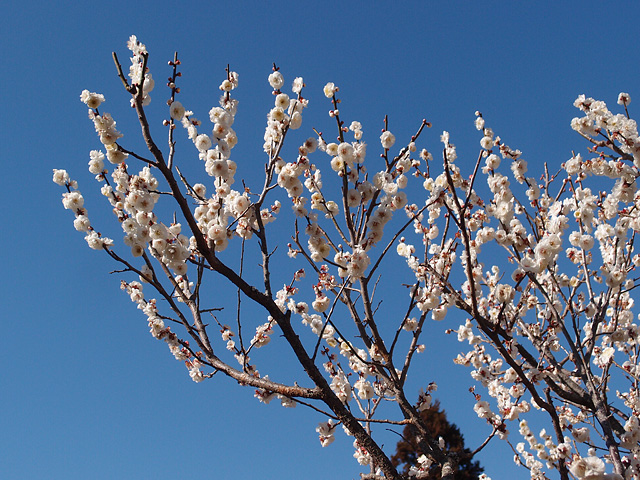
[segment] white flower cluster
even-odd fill
[[[308,236],[308,246],[311,259],[318,262],[329,256],[331,249],[330,245],[328,244],[326,236],[324,232],[317,223],[311,223],[306,227],[305,232]]]
[[[68,191],[63,193],[62,200],[64,208],[73,211],[75,215],[74,226],[77,231],[85,232],[85,239],[88,245],[91,249],[98,250],[112,246],[114,241],[109,238],[104,237],[94,230],[91,224],[86,210],[84,207],[84,198],[81,193],[77,190],[78,186],[76,181],[70,178],[66,170],[53,169],[53,182],[59,185],[66,187]]]
[[[381,134],[380,138],[383,149],[387,150],[391,148],[395,143],[395,137],[390,131],[386,130]]]
[[[331,444],[335,439],[334,432],[337,425],[333,420],[327,420],[329,421],[319,423],[315,431],[319,434],[319,440],[323,448]]]
[[[571,473],[579,480],[624,480],[622,476],[616,473],[605,474],[605,463],[595,455],[591,456],[577,458],[572,461],[570,469]]]
[[[354,388],[360,400],[371,400],[375,395],[385,395],[385,389],[376,380],[373,384],[366,378],[370,375],[374,375],[374,369],[367,361],[369,356],[367,350],[355,348],[347,341],[336,336],[335,328],[319,314],[309,314],[309,306],[303,302],[297,302],[291,297],[297,293],[297,289],[285,285],[277,294],[279,306],[285,304],[289,310],[301,316],[303,324],[309,326],[313,333],[321,337],[330,348],[339,346],[341,354],[347,358],[349,369],[357,375],[357,379],[352,386],[347,375],[333,353],[326,349],[321,352],[329,359],[323,366],[331,379],[330,387],[340,400],[346,405],[353,397]],[[328,296],[322,291],[321,286],[331,288],[336,279],[326,274],[327,266],[322,266],[319,283],[315,286],[316,298],[312,305],[315,310],[321,313],[326,311],[330,303]],[[371,351],[372,359],[379,361],[383,359],[374,344]],[[327,446],[332,440],[328,439],[322,440]]]
[[[338,343],[334,336],[335,332],[334,327],[323,321],[321,316],[317,314],[309,314],[303,311],[301,314],[303,324],[309,327],[315,335],[321,336],[330,346],[334,346]],[[299,311],[305,308],[299,303],[296,307],[298,311]]]
[[[426,393],[421,389],[419,393],[418,400],[416,405],[416,409],[420,412],[427,410],[431,407],[432,399],[431,392],[437,391],[437,385],[434,381],[429,385]]]
[[[104,145],[108,152],[113,152],[118,150],[116,144],[117,140],[123,136],[116,128],[116,123],[109,113],[100,114],[90,108],[89,113],[89,117],[94,123],[95,128],[101,142]],[[111,157],[108,155],[109,160],[113,163],[118,163],[119,158],[125,159],[127,155],[112,153]]]
[[[353,456],[360,465],[371,465],[371,457],[367,450],[358,443],[357,439],[353,441],[353,446],[355,450]]]
[[[191,351],[186,347],[187,343],[181,342],[175,333],[171,331],[170,327],[165,326],[164,322],[160,316],[159,317],[155,299],[145,300],[143,293],[143,285],[139,282],[135,281],[129,282],[121,281],[121,287],[130,297],[131,301],[137,304],[137,308],[143,312],[147,317],[150,332],[154,338],[164,341],[168,346],[171,352],[177,360],[184,361],[186,366],[193,381],[201,382],[208,376],[201,371],[202,363],[198,360],[197,356],[193,356]]]
[[[285,136],[288,129],[296,130],[302,125],[302,110],[308,106],[308,100],[304,98],[300,95],[302,88],[304,84],[302,78],[299,77],[294,80],[292,90],[296,94],[296,98],[291,98],[285,93],[281,92],[284,82],[284,78],[280,72],[276,70],[270,75],[268,79],[275,96],[275,104],[267,116],[267,125],[264,136],[264,150],[272,159],[276,157],[280,149]]]
[[[630,156],[636,168],[640,168],[640,139],[638,135],[637,125],[635,121],[624,114],[613,114],[607,107],[605,102],[589,98],[581,94],[575,101],[573,105],[585,113],[585,117],[576,117],[571,122],[571,127],[575,130],[588,137],[595,138],[602,132],[611,140],[619,140],[619,149]],[[610,161],[605,168],[611,170],[611,174],[620,169],[628,170],[628,165],[622,165],[616,166],[614,161]],[[617,103],[627,106],[630,102],[630,96],[625,93],[620,93]]]
[[[514,368],[502,369],[502,359],[492,360],[485,350],[484,346],[478,343],[480,339],[471,333],[468,324],[458,330],[458,337],[460,341],[468,340],[475,348],[464,356],[458,355],[454,362],[461,365],[472,366],[476,369],[471,372],[472,378],[488,389],[489,395],[495,399],[498,409],[498,413],[493,412],[489,403],[483,400],[478,400],[474,409],[479,418],[483,418],[498,429],[499,436],[504,438],[509,434],[504,425],[504,420],[517,420],[521,414],[530,412],[530,404],[522,398],[525,392],[523,385],[519,381]],[[531,378],[535,381],[535,372],[530,372]]]
[[[149,167],[145,167],[136,175],[130,175],[125,161],[127,156],[115,142],[123,136],[116,130],[116,123],[108,113],[99,114],[96,109],[104,100],[104,96],[84,90],[80,99],[90,107],[89,113],[100,139],[107,151],[106,157],[110,162],[118,165],[111,174],[114,187],[108,182],[104,165],[105,156],[101,151],[93,150],[90,154],[89,171],[96,175],[96,179],[104,183],[101,192],[111,203],[125,233],[124,243],[131,248],[131,252],[134,257],[142,256],[147,247],[153,255],[179,275],[185,274],[187,270],[186,262],[191,255],[189,238],[181,234],[181,224],[174,224],[167,228],[152,211],[159,198],[157,179],[152,175]],[[83,199],[79,192],[70,192],[63,195],[64,206],[76,212],[75,228],[87,232],[87,241],[92,249],[100,249],[112,244],[111,240],[100,236],[91,226],[85,212],[82,208]],[[128,45],[134,52],[134,57],[141,61],[144,48],[132,37]],[[54,171],[54,182],[61,184],[69,183],[68,176],[65,171]]]
[[[303,174],[308,171],[310,166],[308,160],[304,157],[300,156],[297,162],[292,162],[286,163],[280,159],[276,162],[275,171],[278,175],[277,182],[279,186],[287,191],[288,196],[294,199],[294,200],[302,195],[303,191],[303,185],[299,178]],[[296,204],[294,201],[294,207]]]
[[[416,459],[417,463],[416,465],[411,465],[409,469],[408,474],[410,478],[415,478],[418,480],[426,478],[429,478],[431,474],[430,470],[433,462],[430,458],[423,454]]]
[[[370,258],[363,248],[357,246],[352,253],[341,252],[335,253],[334,262],[339,266],[338,271],[338,275],[343,278],[348,276],[352,279],[363,277],[366,270],[370,263]]]
[[[339,89],[335,85],[334,83],[330,82],[324,86],[323,91],[324,95],[328,98],[332,98]]]
[[[175,120],[179,120],[187,131],[189,137],[194,143],[199,153],[199,158],[205,162],[205,169],[208,174],[215,178],[215,185],[217,193],[223,197],[229,194],[230,187],[234,182],[234,175],[236,171],[236,164],[230,158],[231,151],[236,145],[238,140],[235,132],[232,128],[237,111],[238,101],[231,98],[229,92],[238,86],[238,75],[234,72],[230,72],[225,82],[229,82],[228,89],[220,98],[218,107],[213,107],[209,112],[209,118],[213,125],[212,134],[198,133],[198,127],[202,123],[193,116],[193,112],[184,110],[183,106],[174,100],[171,106],[171,117]]]
[[[187,261],[191,255],[190,244],[190,239],[181,233],[181,225],[178,223],[167,226],[161,222],[152,211],[159,198],[157,191],[158,184],[149,167],[145,167],[136,175],[130,176],[121,164],[111,175],[116,186],[115,192],[110,185],[103,186],[103,194],[108,197],[122,221],[121,226],[125,234],[124,243],[131,248],[131,252],[134,257],[141,256],[147,247],[152,255],[174,271],[176,275],[184,275],[187,270]]]
[[[516,450],[525,460],[525,465],[531,469],[531,479],[539,478],[542,473],[543,465],[541,461],[545,462],[546,466],[551,469],[558,465],[559,460],[570,460],[572,447],[569,437],[565,437],[563,442],[556,444],[548,433],[543,428],[539,435],[542,441],[538,440],[533,433],[530,428],[527,421],[521,419],[520,424],[520,433],[528,443],[530,452],[526,451],[525,444],[521,442],[516,445]],[[536,452],[536,457],[540,460],[536,460],[531,452]]]
[[[255,390],[254,396],[262,403],[268,404],[274,399],[279,399],[283,407],[288,408],[296,408],[297,402],[293,399],[288,397],[262,388],[259,388]],[[270,376],[265,375],[264,379],[268,380]],[[257,377],[257,372],[255,374]],[[253,374],[254,372],[250,372]]]
[[[150,93],[153,89],[155,84],[151,74],[147,69],[143,71],[146,65],[146,57],[148,54],[145,45],[139,42],[136,36],[132,34],[127,43],[128,49],[132,52],[131,63],[128,76],[131,80],[132,85],[140,86],[142,81],[142,105],[145,106],[151,102]],[[132,97],[131,104],[133,106],[135,102]]]
[[[256,348],[260,348],[266,345],[270,342],[273,331],[273,320],[271,317],[269,321],[261,325],[256,328],[256,332],[251,342],[251,346]]]
[[[83,90],[80,98],[82,102],[89,106],[89,118],[94,122],[94,126],[101,142],[104,146],[106,150],[106,156],[109,161],[114,164],[118,164],[123,162],[127,159],[128,154],[121,150],[116,141],[123,136],[116,128],[116,123],[109,113],[99,114],[97,109],[105,100],[103,95]],[[91,151],[91,161],[89,164],[91,173],[98,175],[102,173],[103,168],[104,154],[96,150]]]
[[[222,251],[227,248],[229,240],[235,235],[245,239],[250,239],[255,231],[260,229],[260,224],[265,225],[275,220],[281,206],[280,202],[276,200],[270,207],[261,209],[258,218],[255,209],[246,192],[241,193],[230,188],[233,184],[237,166],[230,158],[231,149],[236,145],[238,139],[232,127],[237,110],[238,102],[230,97],[229,92],[238,86],[238,75],[234,72],[229,72],[227,85],[224,81],[220,88],[225,92],[220,99],[220,106],[212,108],[209,113],[210,120],[214,124],[212,134],[198,134],[198,127],[201,123],[192,116],[192,112],[186,111],[180,118],[189,135],[199,152],[199,157],[205,161],[205,169],[210,176],[214,177],[215,194],[206,199],[206,186],[199,184],[194,185],[192,194],[199,204],[194,211],[194,215],[200,229],[215,246],[216,251]]]
[[[349,370],[354,373],[357,379],[352,385],[348,379],[352,374],[346,374],[336,355],[326,350],[322,351],[329,360],[322,365],[331,378],[330,387],[339,399],[346,404],[354,398],[353,393],[355,388],[359,400],[371,400],[375,397],[382,397],[388,394],[387,389],[379,380],[373,366],[368,361],[369,356],[366,350],[357,348],[344,339],[338,339],[338,341],[326,341],[331,348],[339,345],[340,352],[348,361]],[[372,360],[381,362],[382,358],[377,351],[377,347],[373,345],[370,352]],[[362,404],[358,400],[357,405],[359,409],[364,412]],[[372,383],[367,377],[375,375],[375,379]]]
[[[347,142],[323,144],[322,149],[331,157],[331,167],[340,177],[346,174],[348,179],[353,183],[358,180],[358,170],[362,170],[364,161],[366,156],[366,144],[360,140],[352,143]],[[354,136],[362,136],[362,129],[354,129]]]
[[[104,95],[89,91],[85,89],[82,92],[80,96],[81,101],[86,104],[89,108],[94,110],[98,108],[105,100]]]

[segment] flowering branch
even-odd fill
[[[476,414],[491,427],[489,435],[472,453],[477,455],[494,436],[506,440],[533,479],[545,478],[554,469],[561,480],[615,480],[640,478],[640,328],[633,320],[635,270],[640,264],[634,241],[640,229],[640,138],[628,110],[629,94],[618,96],[626,114],[612,114],[603,103],[580,95],[574,104],[585,116],[572,120],[572,127],[593,145],[590,160],[575,154],[552,176],[545,163],[542,178],[527,177],[527,162],[489,129],[479,111],[474,124],[483,137],[470,177],[463,176],[450,135],[444,131],[441,172],[429,151],[415,146],[428,122],[424,119],[409,143],[394,154],[395,139],[386,116],[380,140],[380,170],[364,165],[367,151],[361,122],[354,121],[347,127],[338,88],[331,82],[323,88],[338,129],[337,143],[327,143],[319,131],[300,143],[294,156],[285,155],[284,142],[295,142],[308,101],[301,77],[294,79],[291,96],[283,91],[284,77],[275,63],[268,79],[274,97],[264,134],[265,167],[261,188],[233,190],[237,167],[230,154],[238,140],[233,127],[239,103],[234,97],[239,77],[227,64],[219,105],[209,111],[212,133],[202,133],[202,123],[178,101],[178,54],[170,62],[166,155],[154,140],[145,110],[154,87],[146,47],[133,35],[127,43],[132,55],[128,79],[114,52],[117,75],[130,96],[150,158],[122,148],[114,118],[99,109],[105,96],[85,90],[81,95],[105,151],[91,151],[89,166],[124,232],[123,243],[131,248],[131,260],[116,252],[113,241],[93,228],[76,182],[63,170],[54,170],[54,181],[65,188],[62,205],[75,213],[74,227],[83,233],[90,248],[104,251],[124,268],[115,271],[138,278],[121,286],[147,318],[152,336],[165,342],[176,359],[184,362],[193,381],[202,382],[221,372],[242,385],[251,386],[263,404],[277,398],[284,407],[306,406],[327,418],[316,427],[322,447],[333,442],[337,425],[354,438],[355,459],[369,470],[362,478],[402,479],[376,436],[377,424],[406,425],[416,434],[423,457],[409,476],[416,479],[436,465],[442,479],[454,479],[461,458],[446,449],[419,413],[430,406],[434,383],[418,393],[409,378],[412,364],[427,347],[419,343],[427,321],[443,322],[452,308],[464,314],[464,324],[446,330],[470,346],[453,361],[472,368],[471,377],[483,390],[473,388]],[[260,349],[267,348],[277,329],[307,376],[287,386],[258,371]],[[208,176],[202,183],[191,182],[179,168],[190,153],[176,150],[181,126]],[[408,305],[402,311],[379,300],[379,295],[396,296],[397,259],[408,268],[400,291],[408,293]],[[255,283],[245,272],[245,260],[261,266],[261,279]],[[512,447],[508,426],[516,421],[523,440]],[[163,223],[159,202],[171,202],[172,217]],[[165,319],[188,334],[194,347],[164,324]],[[535,435],[525,417],[550,426]],[[143,293],[144,284],[160,294],[161,306]],[[136,175],[126,161],[129,156],[145,164]],[[218,340],[202,316],[209,314],[219,328]],[[291,227],[287,258],[279,247]],[[237,241],[240,265],[226,247]],[[316,157],[328,155],[328,176]],[[509,177],[500,172],[502,160],[511,164]],[[232,310],[235,332],[224,322]],[[290,203],[291,212],[282,211],[282,203]],[[241,308],[246,300],[258,309]],[[114,165],[110,177],[105,158]],[[223,283],[235,293],[226,296]],[[422,189],[409,183],[422,180]],[[228,356],[241,366],[232,368]],[[389,254],[395,244],[398,258]],[[252,340],[245,332],[256,329]]]

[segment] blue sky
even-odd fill
[[[301,407],[292,410],[258,404],[251,391],[222,378],[196,385],[161,343],[150,337],[144,318],[121,292],[107,256],[88,250],[60,202],[61,189],[50,181],[52,168],[67,168],[88,195],[96,186],[86,168],[89,151],[100,147],[78,96],[84,88],[106,94],[105,110],[114,114],[127,139],[134,143],[138,132],[110,57],[114,49],[126,63],[126,41],[132,33],[148,46],[156,87],[150,115],[163,116],[164,79],[170,73],[166,63],[177,49],[182,60],[181,101],[203,118],[218,99],[218,86],[228,62],[240,75],[238,129],[240,144],[234,153],[241,178],[262,167],[262,133],[272,100],[266,78],[274,61],[280,66],[288,85],[297,75],[305,78],[310,106],[301,129],[330,128],[329,106],[322,94],[322,85],[331,80],[340,87],[343,115],[362,122],[369,144],[376,144],[385,113],[397,138],[410,136],[424,117],[435,125],[421,140],[437,150],[440,131],[449,130],[461,160],[473,164],[480,139],[472,124],[477,109],[505,143],[522,150],[531,167],[546,162],[556,166],[586,145],[568,126],[576,111],[571,103],[582,92],[614,106],[620,90],[631,93],[633,114],[640,70],[638,21],[640,6],[632,2],[381,2],[101,2],[9,2],[3,9],[2,128],[0,132],[0,154],[5,170],[3,175],[2,284],[4,347],[0,356],[0,477],[8,479],[39,478],[270,478],[295,479],[357,478],[360,470],[344,435],[328,448],[320,448],[314,428],[323,418]],[[470,447],[481,441],[487,428],[469,411],[468,372],[450,361],[460,347],[449,337],[423,359],[425,383],[438,377],[438,395],[451,420],[459,425]],[[509,447],[496,441],[478,458],[494,479],[528,475],[512,466]],[[111,220],[96,194],[91,212],[100,222]],[[436,339],[443,328],[454,328],[460,321],[451,315],[445,324],[430,327]],[[266,365],[291,362],[286,356],[265,359]],[[398,438],[387,434],[387,446]]]

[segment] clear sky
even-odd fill
[[[52,168],[67,168],[87,193],[96,186],[86,168],[89,151],[100,147],[78,96],[84,88],[106,94],[105,110],[115,114],[119,127],[132,142],[138,133],[110,57],[113,49],[127,62],[126,39],[135,33],[151,53],[150,66],[157,83],[151,110],[161,119],[164,79],[170,73],[166,63],[177,49],[182,60],[182,102],[204,117],[219,95],[217,89],[228,62],[240,75],[238,127],[238,178],[262,167],[262,135],[272,99],[266,78],[274,61],[281,67],[288,86],[295,76],[304,76],[310,107],[302,129],[331,127],[321,87],[330,80],[339,85],[347,118],[362,121],[368,143],[375,145],[386,113],[396,137],[412,135],[424,117],[435,126],[423,136],[424,145],[439,149],[438,134],[450,130],[461,162],[474,162],[480,137],[473,127],[474,111],[481,110],[489,126],[511,146],[522,150],[530,165],[559,164],[586,145],[569,127],[575,97],[583,93],[614,105],[620,91],[631,93],[633,116],[640,72],[639,5],[635,2],[414,1],[232,2],[84,2],[27,0],[3,5],[0,154],[3,165],[1,254],[5,272],[1,279],[3,345],[0,355],[0,476],[4,479],[142,478],[351,479],[360,473],[349,441],[342,435],[328,448],[321,449],[314,430],[321,417],[301,407],[291,410],[257,403],[251,389],[242,389],[221,376],[198,385],[190,380],[184,367],[149,335],[145,319],[119,290],[119,277],[107,274],[115,268],[104,254],[89,251],[60,202],[61,188],[51,182]],[[450,338],[421,362],[426,382],[438,378],[438,397],[473,449],[488,429],[470,410],[468,371],[450,362],[460,348]],[[498,441],[478,457],[492,479],[528,477],[525,470],[514,470],[507,445]],[[94,219],[109,220],[107,209],[95,195]],[[432,333],[457,326],[461,320],[453,314]],[[270,360],[288,363],[290,356]],[[389,433],[387,446],[398,439]]]

